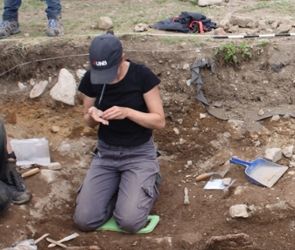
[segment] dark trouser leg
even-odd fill
[[[18,9],[20,8],[22,1],[20,0],[4,0],[4,10],[2,16],[2,20],[5,21],[10,21],[14,20],[18,21]]]
[[[8,187],[5,183],[1,181],[6,179],[6,165],[7,159],[6,140],[6,134],[3,122],[0,120],[0,214],[6,210],[8,208],[11,203],[11,193]]]
[[[6,137],[6,133],[4,125],[2,121],[0,119],[0,180],[6,180],[6,171],[7,157],[6,142],[7,144]]]
[[[52,18],[54,19],[58,16],[62,17],[61,16],[61,12],[62,8],[61,4],[61,0],[46,0],[47,5],[47,9],[46,7],[45,12],[47,13],[47,17],[48,19]]]
[[[0,214],[6,210],[10,205],[12,200],[12,195],[8,187],[4,182],[0,181]]]

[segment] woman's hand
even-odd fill
[[[127,116],[128,108],[123,107],[113,106],[100,114],[101,118],[107,120],[121,120],[126,118]]]
[[[91,117],[94,120],[103,124],[104,125],[109,125],[109,122],[105,119],[102,118],[102,113],[103,113],[102,111],[97,109],[97,108],[93,106],[88,109],[88,113]]]

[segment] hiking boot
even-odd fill
[[[12,185],[8,185],[9,188],[12,196],[12,203],[15,204],[20,205],[25,203],[29,201],[32,197],[31,193],[28,191],[27,190],[23,192],[18,191],[16,187]]]
[[[56,36],[60,36],[64,35],[64,29],[60,18],[57,18],[55,19],[52,18],[48,20],[47,27],[47,36],[52,37]]]
[[[20,32],[19,24],[18,21],[13,20],[11,21],[1,21],[0,26],[0,39],[6,38],[12,34],[16,34]]]

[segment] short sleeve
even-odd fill
[[[79,85],[78,90],[87,96],[92,98],[96,97],[95,93],[93,89],[93,87],[90,80],[90,70],[88,70],[84,75]]]
[[[141,70],[141,74],[143,78],[142,80],[144,84],[143,85],[143,93],[146,93],[152,89],[160,83],[161,81],[152,71],[151,69],[143,65],[142,66],[140,70]]]

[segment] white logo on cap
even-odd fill
[[[94,60],[92,64],[96,65],[97,66],[106,66],[107,65],[107,61],[106,60],[102,61],[96,61]]]

